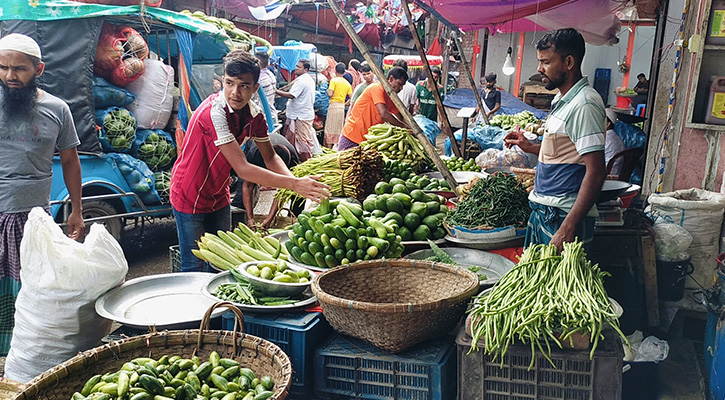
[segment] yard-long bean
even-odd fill
[[[602,327],[607,323],[624,338],[601,279],[608,274],[587,259],[580,242],[564,243],[564,249],[560,255],[554,245],[534,245],[527,248],[520,258],[519,263],[501,278],[493,288],[477,297],[469,311],[472,315],[472,342],[470,351],[477,350],[479,341],[484,340],[483,350],[488,354],[503,358],[510,345],[517,340],[530,345],[532,350],[531,369],[535,359],[534,353],[538,349],[550,362],[551,342],[562,348],[565,340],[572,344],[573,334],[588,336],[591,346],[590,356],[592,358],[602,336]]]

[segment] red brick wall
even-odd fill
[[[473,46],[475,43],[475,31],[463,33],[462,40],[462,50],[472,72],[474,71],[471,64],[473,61]],[[458,69],[459,73],[459,87],[464,88],[471,88],[471,86],[468,78],[465,76],[466,72],[465,68],[461,65]]]

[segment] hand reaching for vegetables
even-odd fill
[[[321,175],[315,175],[313,176],[303,177],[297,179],[292,189],[300,195],[313,201],[318,202],[330,196],[330,186],[317,181],[321,178]]]

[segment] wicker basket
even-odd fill
[[[477,292],[479,284],[478,276],[465,268],[419,260],[386,260],[382,259],[355,263],[328,270],[315,277],[312,284],[312,291],[317,297],[327,321],[339,332],[365,340],[382,349],[393,353],[401,351],[425,340],[449,332],[456,325],[464,313],[468,299]]]
[[[199,330],[171,331],[158,332],[134,337],[115,342],[86,351],[47,371],[32,380],[25,389],[12,398],[18,400],[69,400],[74,392],[79,391],[87,380],[94,375],[119,370],[124,363],[138,357],[147,357],[158,358],[164,355],[178,355],[189,358],[196,355],[203,359],[208,359],[209,354],[215,350],[223,357],[235,359],[243,366],[250,368],[260,375],[269,375],[274,379],[275,385],[273,398],[279,400],[285,399],[291,384],[292,370],[288,356],[275,344],[252,335],[238,334],[237,327],[243,330],[243,316],[240,310],[228,302],[216,302],[205,314]],[[234,331],[208,330],[211,313],[217,307],[226,307],[234,312],[236,317]]]

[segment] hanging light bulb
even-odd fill
[[[507,54],[502,69],[503,74],[508,76],[512,75],[515,71],[515,67],[512,62],[511,56],[512,52],[512,47],[508,47]]]

